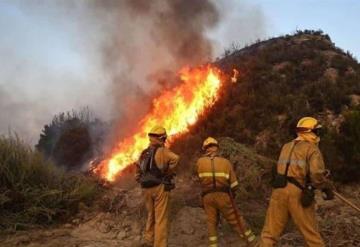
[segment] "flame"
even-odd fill
[[[233,71],[233,77],[232,75],[231,80],[234,84],[235,83],[238,81],[239,74],[239,71],[238,70],[234,68]]]
[[[179,73],[182,83],[175,88],[165,91],[158,97],[153,100],[152,109],[139,123],[138,131],[131,136],[122,140],[114,151],[111,158],[102,162],[95,170],[95,173],[99,173],[102,177],[109,181],[114,181],[120,172],[138,159],[141,153],[148,145],[148,139],[147,134],[153,126],[158,125],[164,126],[167,130],[170,142],[174,141],[177,135],[187,132],[189,127],[195,123],[203,112],[214,104],[218,98],[221,85],[220,72],[216,67],[208,66],[194,69],[186,68],[182,69]]]

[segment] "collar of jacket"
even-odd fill
[[[164,143],[157,138],[153,137],[150,137],[150,146],[157,147],[164,147]]]
[[[320,137],[316,136],[314,133],[310,132],[305,132],[307,133],[299,133],[297,134],[298,136],[295,140],[303,141],[307,141],[312,143],[317,144],[320,142]]]
[[[206,152],[204,156],[210,157],[211,158],[215,158],[213,157],[219,156],[218,153],[218,151],[210,151]]]

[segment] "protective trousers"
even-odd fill
[[[261,236],[261,240],[260,247],[270,247],[275,245],[287,223],[290,216],[297,227],[300,231],[309,247],[321,247],[325,246],[318,230],[315,214],[315,204],[307,208],[303,207],[300,202],[301,194],[301,190],[289,182],[286,187],[273,190],[263,230]]]
[[[218,243],[217,235],[218,213],[219,211],[226,220],[233,228],[237,232],[241,238],[244,238],[247,242],[251,243],[255,240],[255,236],[251,230],[247,228],[246,224],[238,209],[233,207],[230,198],[229,194],[221,192],[215,192],[205,195],[203,198],[204,209],[207,216],[207,221],[209,240],[209,247],[217,247],[217,241]],[[238,210],[239,219],[236,218],[235,210]]]
[[[167,247],[168,223],[169,196],[169,192],[164,190],[164,185],[162,184],[155,187],[143,189],[143,195],[144,193],[146,207],[148,214],[145,232],[145,239],[148,244],[157,247]]]

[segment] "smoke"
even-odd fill
[[[225,49],[234,48],[239,48],[252,43],[259,39],[266,39],[267,31],[271,26],[271,20],[267,18],[261,7],[255,3],[250,3],[249,1],[229,0],[224,1],[213,1],[216,7],[221,14],[222,19],[219,27],[209,31],[209,37],[213,39],[213,51],[218,56],[223,53]]]
[[[165,87],[171,87],[176,80],[175,72],[184,66],[195,66],[210,61],[213,55],[211,42],[206,35],[207,30],[215,27],[219,20],[219,14],[216,8],[210,1],[198,0],[191,1],[175,0],[170,1],[158,0],[151,1],[143,0],[135,0],[115,1],[94,1],[91,6],[94,16],[102,16],[107,15],[110,20],[108,27],[108,37],[104,43],[102,57],[104,69],[111,75],[112,84],[113,106],[114,113],[120,120],[121,129],[129,129],[128,123],[132,125],[148,111],[149,104],[154,95]]]
[[[0,26],[5,34],[0,39],[0,56],[8,58],[0,60],[0,111],[6,114],[0,121],[0,133],[6,132],[9,127],[27,136],[35,143],[42,126],[50,121],[53,115],[59,112],[88,106],[99,116],[107,120],[116,121],[123,131],[132,126],[148,111],[151,99],[163,89],[173,86],[176,81],[176,71],[183,66],[194,66],[210,61],[218,54],[214,54],[225,41],[216,34],[247,41],[249,37],[230,36],[236,26],[230,22],[241,21],[241,26],[236,33],[252,33],[261,34],[265,28],[261,11],[251,11],[251,15],[243,14],[248,4],[232,1],[188,0],[90,0],[46,1],[42,0],[16,1],[7,0],[0,3]],[[239,5],[241,20],[228,18],[234,5]],[[257,24],[246,26],[244,22]]]

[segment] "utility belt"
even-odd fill
[[[231,188],[225,187],[220,188],[216,187],[217,188],[213,188],[209,190],[203,191],[201,194],[202,197],[206,196],[207,194],[214,193],[218,192],[229,193],[230,189]]]
[[[312,205],[315,200],[315,188],[309,183],[305,184],[305,186],[304,186],[298,181],[293,177],[291,177],[283,175],[278,174],[272,182],[272,186],[274,189],[286,187],[287,183],[288,182],[294,185],[299,188],[302,192],[301,196],[300,201],[303,207],[308,207]]]
[[[276,174],[276,175],[273,179],[271,183],[271,184],[274,189],[278,188],[282,188],[286,187],[287,183],[289,182],[293,184],[297,187],[302,190],[304,189],[304,186],[293,177],[286,176],[282,174]]]
[[[274,165],[272,175],[273,173],[271,184],[274,189],[286,187],[288,182],[292,183],[302,191],[301,200],[300,198],[301,205],[305,208],[311,206],[315,200],[315,189],[312,185],[311,182],[310,171],[310,167],[308,163],[307,162],[306,167],[305,186],[304,186],[293,177],[287,176],[288,174],[289,167],[291,162],[290,161],[295,147],[299,141],[294,141],[291,148],[288,159],[286,163],[285,174],[279,174],[277,171],[277,165]]]
[[[165,191],[170,191],[174,189],[175,189],[175,183],[172,181],[173,177],[174,176],[157,176],[153,174],[149,173],[147,174],[146,174],[140,178],[140,183],[142,188],[152,188],[157,186],[161,184],[164,184],[164,187]]]
[[[170,191],[174,189],[175,189],[176,185],[175,187],[175,182],[173,181],[174,175],[169,175],[171,176],[165,176],[163,179],[162,184],[164,184],[164,190],[166,191]]]
[[[287,177],[287,181],[299,188],[300,190],[304,190],[305,188],[300,182],[293,177]]]

